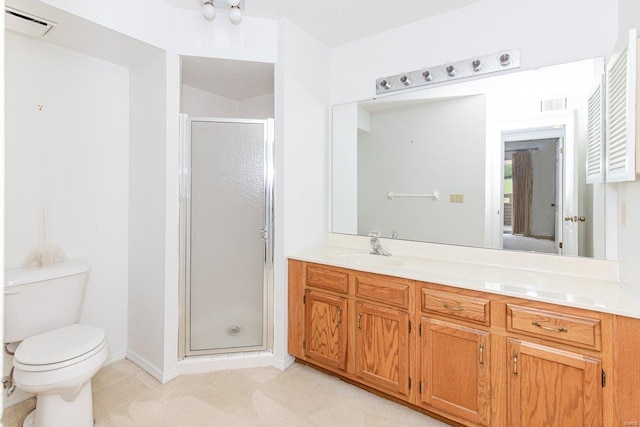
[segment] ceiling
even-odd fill
[[[397,27],[405,25],[442,13],[482,1],[481,0],[308,0],[245,0],[244,16],[277,19],[285,17],[329,47],[333,47]],[[175,7],[189,9],[201,9],[201,0],[164,0]]]
[[[394,7],[396,2],[385,0],[244,0],[244,15],[272,19],[285,17],[328,46],[332,47],[468,5],[483,0],[402,0],[402,8]],[[137,40],[125,36],[35,0],[6,0],[6,4],[20,10],[55,21],[59,24],[44,37],[46,41],[126,66],[141,60],[149,52],[156,49]],[[194,57],[182,57],[182,83],[238,101],[274,92],[274,73],[273,64]],[[202,0],[163,0],[176,8],[200,10]]]
[[[149,55],[155,54],[161,50],[145,43],[77,16],[36,0],[6,0],[5,5],[26,13],[57,23],[41,40],[110,62],[124,66],[129,66],[144,60]]]
[[[266,63],[185,56],[182,56],[182,83],[205,91],[236,100],[242,100],[274,92],[274,64]]]
[[[274,19],[285,17],[329,47],[333,47],[397,27],[478,2],[483,0],[405,0],[398,2],[402,7],[396,6],[396,1],[380,0],[245,0],[244,16]],[[266,94],[273,93],[274,81],[273,64],[193,57],[182,57],[182,76],[184,84],[232,99],[239,100]],[[177,8],[200,10],[202,0],[163,0]]]

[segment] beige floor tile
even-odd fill
[[[94,413],[97,427],[304,427],[308,426],[331,427],[365,427],[406,426],[439,427],[445,424],[403,406],[384,399],[304,365],[297,364],[283,372],[271,367],[214,372],[205,374],[183,375],[163,385],[131,362],[124,360],[104,368],[93,380],[94,400]],[[35,401],[32,399],[4,410],[4,427],[19,427],[20,420],[33,408]]]
[[[2,417],[3,427],[19,427],[24,418],[35,408],[35,404],[36,402],[35,398],[30,398],[9,408],[5,409]]]

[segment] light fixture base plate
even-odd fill
[[[215,8],[218,9],[231,9],[227,0],[210,0]],[[238,6],[239,9],[243,11],[245,10],[245,0],[240,0],[240,2]]]

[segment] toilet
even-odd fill
[[[12,349],[16,345],[13,362],[13,379],[17,388],[37,396],[36,409],[26,417],[23,427],[90,427],[94,425],[91,380],[104,364],[108,356],[108,350],[105,332],[101,328],[77,323],[80,317],[90,267],[88,263],[78,260],[71,260],[44,267],[15,269],[5,271],[5,313],[4,340]]]

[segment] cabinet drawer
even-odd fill
[[[428,312],[435,313],[449,317],[470,321],[488,326],[490,323],[490,314],[489,310],[490,304],[489,300],[481,298],[467,296],[454,293],[423,288],[421,294],[421,307],[423,312]]]
[[[349,280],[348,273],[343,271],[320,267],[312,265],[308,265],[306,269],[306,285],[347,294]]]
[[[409,281],[393,280],[382,276],[366,275],[356,274],[355,291],[356,296],[376,301],[401,308],[408,309],[409,305],[410,286]]]
[[[509,304],[507,304],[507,331],[521,333],[557,342],[601,350],[601,319],[578,316]]]

